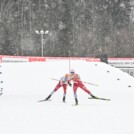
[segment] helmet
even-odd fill
[[[69,75],[70,74],[65,74],[65,78],[66,76],[68,79]]]
[[[74,68],[73,70],[72,68],[70,71],[71,74],[74,74],[75,72]]]

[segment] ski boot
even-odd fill
[[[78,101],[76,97],[75,100],[75,105],[78,105]]]
[[[65,95],[63,98],[63,102],[65,103]]]
[[[45,99],[46,102],[49,98],[50,100],[51,95],[50,95]]]
[[[97,97],[92,94],[89,95],[93,98],[97,98],[95,99],[99,98]]]

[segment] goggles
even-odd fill
[[[74,74],[74,72],[71,72],[69,73]]]

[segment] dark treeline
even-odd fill
[[[97,56],[103,53],[108,54],[109,57],[134,57],[134,0],[0,0],[0,54],[6,55],[33,56],[72,56],[82,56],[86,57]],[[50,31],[46,34],[43,34],[43,41],[40,34],[35,33],[37,30]]]

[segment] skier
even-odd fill
[[[45,101],[49,100],[52,95],[61,87],[63,87],[63,93],[64,91],[63,97],[63,101],[65,104],[66,95],[67,85],[71,86],[70,79],[69,81],[69,76],[67,73],[65,76],[61,77],[58,83],[55,87],[54,89],[45,100]]]
[[[82,82],[80,78],[79,74],[76,74],[74,69],[71,69],[70,72],[70,80],[74,81],[73,82],[73,89],[75,101],[75,105],[78,105],[77,93],[77,89],[78,87],[82,89],[87,93],[93,98],[98,98],[92,94],[85,86]]]

